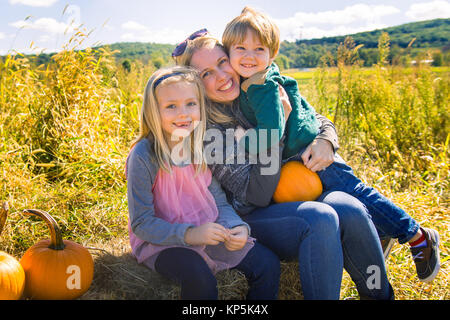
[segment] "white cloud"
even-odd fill
[[[53,18],[48,18],[46,17],[35,20],[30,19],[20,20],[9,24],[10,26],[21,29],[27,29],[36,30],[47,33],[52,34],[63,34],[66,32],[73,32],[76,28],[80,26],[80,16],[79,11],[71,14],[69,11],[68,15],[67,22],[62,22],[58,21]],[[77,8],[77,6],[72,6]]]
[[[325,11],[314,13],[298,12],[291,18],[285,20],[296,20],[306,24],[333,24],[335,25],[350,24],[357,21],[362,21],[366,20],[369,21],[380,18],[380,17],[393,14],[400,12],[398,8],[392,6],[380,5],[354,4],[356,5],[349,6],[341,10]]]
[[[59,22],[52,18],[41,18],[34,21],[26,20],[21,20],[11,23],[10,22],[10,26],[27,29],[38,30],[43,32],[47,32],[53,34],[62,34],[67,31],[73,31],[73,26],[70,25],[63,22]]]
[[[122,29],[126,31],[121,37],[122,40],[127,41],[165,43],[175,44],[179,42],[186,37],[185,31],[176,29],[166,28],[157,30],[153,30],[146,26],[134,21],[129,21],[121,25]]]
[[[282,19],[274,19],[280,29],[282,39],[292,41],[302,38],[303,39],[318,38],[326,36],[330,36],[343,35],[351,33],[355,33],[385,27],[380,21],[382,17],[399,13],[399,9],[393,6],[383,5],[369,5],[361,3],[346,7],[341,10],[333,10],[312,13],[302,12],[295,13],[293,17]],[[321,25],[333,25],[333,29],[324,29],[317,27]],[[359,27],[349,27],[353,24],[359,24]]]
[[[51,6],[59,0],[9,0],[9,3],[13,5],[18,4],[20,4],[35,7],[49,7]]]
[[[135,31],[141,31],[145,32],[149,30],[148,27],[145,26],[137,22],[133,21],[129,21],[127,22],[122,24],[122,28],[126,30]]]
[[[287,40],[292,41],[296,39],[313,39],[325,37],[329,37],[346,35],[353,34],[361,32],[385,28],[389,26],[382,24],[369,24],[362,27],[338,26],[332,29],[324,29],[316,27],[305,28],[301,28],[297,29],[297,33],[291,33]]]
[[[39,42],[42,43],[46,43],[51,41],[52,40],[54,39],[49,35],[43,35],[39,37]]]
[[[4,33],[0,32],[0,40],[5,38],[6,37]]]
[[[409,9],[405,14],[407,17],[412,19],[416,21],[421,20],[426,20],[440,18],[450,18],[450,2],[438,0],[438,1],[427,2],[412,4]]]

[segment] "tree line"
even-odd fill
[[[389,63],[407,66],[422,61],[428,61],[435,66],[450,65],[450,19],[437,19],[405,24],[388,28],[358,33],[351,35],[355,44],[359,46],[358,57],[363,65],[369,67],[378,62],[378,39],[383,32],[389,33],[390,41],[390,52],[387,58]],[[328,63],[336,62],[338,48],[347,36],[337,36],[307,40],[298,40],[294,42],[282,41],[280,48],[280,52],[276,60],[281,70],[293,68],[311,68],[320,66],[325,56]],[[130,70],[133,62],[138,61],[143,64],[153,64],[157,69],[172,62],[171,55],[174,45],[167,44],[132,42],[125,42],[101,46],[106,47],[113,51],[117,62],[126,70]],[[33,56],[32,62],[37,65],[48,64],[55,53]]]

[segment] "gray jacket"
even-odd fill
[[[264,165],[260,163],[253,164],[248,161],[244,164],[237,164],[217,163],[209,164],[213,175],[223,187],[229,201],[237,212],[241,215],[248,214],[257,207],[265,207],[270,204],[280,177],[280,171],[273,175],[261,175],[260,172]],[[246,130],[252,127],[235,103],[233,106],[221,106],[222,111],[234,118],[237,122],[224,125],[211,122],[208,124],[209,128],[214,128],[220,130],[225,137],[225,131],[238,125],[242,126]],[[320,130],[316,139],[324,139],[330,142],[336,152],[339,147],[337,134],[334,124],[326,117],[316,113],[316,117],[320,123]],[[276,152],[281,155],[283,151],[283,141],[278,145],[272,146],[271,152]],[[234,147],[235,155],[237,154],[238,145],[235,141]],[[300,154],[289,159],[296,159],[301,161]],[[282,164],[281,156],[277,158],[280,161],[279,168]],[[222,154],[226,154],[224,150]]]
[[[151,141],[147,138],[139,141],[131,151],[127,160],[127,192],[128,198],[129,218],[131,229],[136,236],[142,240],[158,245],[181,245],[188,246],[184,240],[185,231],[190,227],[195,227],[191,224],[179,223],[172,224],[160,218],[156,217],[153,202],[152,188],[159,168],[156,162],[152,161],[154,153]],[[213,177],[209,189],[215,200],[218,210],[218,219],[215,221],[227,228],[232,228],[236,226],[243,225],[247,226],[250,234],[250,227],[237,215],[235,211],[227,201],[225,194],[217,180]]]

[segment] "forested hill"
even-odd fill
[[[449,53],[450,45],[450,19],[436,19],[425,21],[405,24],[393,27],[358,33],[350,35],[354,40],[356,45],[363,45],[359,51],[359,55],[365,66],[370,66],[377,62],[377,54],[378,39],[382,32],[387,32],[389,36],[391,48],[389,58],[390,62],[407,64],[411,61],[422,56],[427,53],[431,54],[430,60],[435,55],[435,62],[444,64],[450,62],[450,57]],[[281,57],[278,59],[278,63],[285,67],[293,67],[297,68],[317,66],[322,56],[330,51],[334,57],[338,46],[348,36],[337,36],[318,39],[304,40],[299,40],[295,42],[282,42],[280,50]]]
[[[388,32],[392,45],[398,45],[399,47],[406,48],[413,39],[416,39],[413,47],[422,48],[441,48],[450,44],[450,19],[434,19],[436,20],[431,20],[404,24],[402,25],[353,34],[351,36],[357,44],[364,44],[364,47],[369,48],[376,48],[378,43],[378,39],[382,32]],[[346,36],[337,36],[335,37],[328,37],[319,39],[305,40],[299,40],[295,42],[296,45],[305,44],[318,44],[322,45],[337,44],[343,42]]]
[[[441,55],[442,64],[448,63],[450,59],[448,52],[450,48],[450,19],[436,19],[425,21],[410,23],[392,27],[354,34],[350,35],[357,45],[362,44],[359,55],[364,65],[369,66],[377,62],[378,54],[377,49],[378,39],[382,32],[388,32],[390,39],[391,49],[389,59],[393,62],[407,64],[428,49],[432,49],[433,54]],[[291,68],[297,68],[314,67],[318,65],[322,56],[329,52],[334,56],[338,46],[348,36],[339,36],[308,40],[299,40],[295,42],[281,42],[280,55],[277,61],[282,69]],[[170,54],[175,45],[168,45],[149,43],[116,43],[109,46],[114,50],[121,50],[117,57],[119,61],[138,59],[146,63],[150,60],[158,67],[170,61]],[[409,49],[405,50],[409,44]]]
[[[392,27],[354,34],[350,35],[357,45],[364,45],[359,50],[359,56],[365,66],[370,66],[377,62],[378,55],[377,51],[378,39],[383,31],[389,34],[391,47],[389,60],[394,63],[409,64],[412,60],[423,59],[433,59],[437,65],[450,64],[450,19],[436,19],[426,21],[410,23]],[[338,46],[348,36],[338,36],[307,40],[298,40],[294,42],[282,41],[280,49],[280,53],[276,61],[281,69],[294,68],[303,68],[316,67],[320,62],[321,57],[328,53],[335,57]],[[128,64],[133,61],[139,60],[144,63],[152,63],[158,68],[170,62],[171,53],[175,45],[164,44],[132,42],[125,42],[106,45],[113,50],[119,51],[116,55],[117,62]],[[34,59],[35,64],[47,64],[53,54],[41,54]],[[424,58],[424,54],[429,56]]]

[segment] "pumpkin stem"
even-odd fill
[[[2,202],[2,203],[0,207],[0,236],[6,223],[9,207],[7,202]]]
[[[56,250],[63,250],[65,246],[63,241],[61,232],[59,227],[57,223],[53,217],[47,212],[42,210],[34,209],[26,209],[22,211],[24,214],[37,216],[45,221],[50,230],[51,238],[51,242],[49,248]]]

